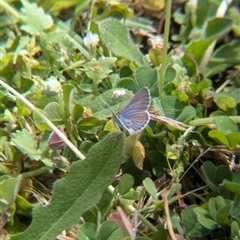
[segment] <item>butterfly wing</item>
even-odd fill
[[[142,111],[144,112],[138,112],[131,114],[132,115],[127,117],[127,118],[122,115],[116,114],[114,117],[115,122],[122,128],[126,130],[131,134],[138,132],[144,129],[147,125],[150,119],[150,116],[148,112],[146,111]]]
[[[124,114],[127,110],[128,114],[129,112],[133,112],[137,111],[139,112],[148,110],[148,109],[150,105],[150,93],[148,89],[148,88],[145,87],[138,91],[130,100],[123,108],[119,113],[124,115]]]
[[[148,110],[150,103],[150,93],[148,89],[147,88],[143,88],[134,95],[126,105],[118,114],[114,114],[114,119],[119,126],[127,130],[130,134],[140,131],[144,129],[148,123],[150,119],[150,114],[149,116]]]

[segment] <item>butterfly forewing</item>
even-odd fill
[[[126,129],[130,134],[140,131],[144,129],[148,123],[150,119],[150,114],[149,116],[148,110],[150,103],[150,93],[148,89],[147,88],[143,88],[133,96],[127,104],[119,113],[115,114],[114,115],[114,119],[117,124],[122,128]]]
[[[147,88],[143,88],[137,92],[123,108],[120,112],[122,114],[124,114],[125,111],[136,111],[141,112],[139,111],[144,111],[148,110],[150,103],[150,93],[148,89]]]

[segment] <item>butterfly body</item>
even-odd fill
[[[149,90],[145,87],[138,91],[130,100],[126,105],[119,113],[115,114],[113,112],[113,118],[114,120],[120,128],[122,128],[126,130],[131,134],[138,132],[142,130],[146,127],[149,122],[150,118],[150,113],[149,115],[148,109],[150,105],[150,94]]]

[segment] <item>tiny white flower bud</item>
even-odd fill
[[[88,48],[95,47],[96,47],[99,41],[99,39],[98,34],[93,34],[92,32],[88,32],[84,38],[83,40],[86,47],[87,46]]]

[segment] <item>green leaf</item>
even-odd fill
[[[215,174],[216,168],[214,164],[212,162],[208,161],[204,163],[201,167],[201,169],[206,180],[206,182],[211,186],[209,187],[215,188],[217,187],[215,183]]]
[[[74,162],[71,166],[70,170],[67,176],[63,179],[56,181],[53,188],[53,194],[51,202],[49,205],[42,207],[35,208],[33,212],[33,219],[31,224],[25,232],[11,237],[11,240],[32,239],[37,239],[41,240],[49,239],[53,239],[65,229],[69,229],[78,223],[79,218],[99,201],[103,192],[113,181],[121,163],[123,151],[123,135],[120,133],[113,133],[107,135],[104,139],[92,147],[86,159],[82,161]]]
[[[229,144],[232,149],[236,148],[240,141],[239,138],[240,140],[240,132],[234,132],[236,133],[231,133],[227,135],[227,137]]]
[[[148,193],[152,196],[154,200],[158,200],[157,193],[157,191],[154,183],[151,179],[147,177],[148,178],[146,178],[143,180],[143,184]]]
[[[159,110],[159,114],[162,116],[164,116],[172,119],[176,119],[181,111],[183,107],[180,101],[176,97],[172,96],[164,96],[161,101],[157,98],[154,98],[152,101],[153,107]]]
[[[52,103],[47,104],[45,108],[43,110],[43,114],[51,121],[56,123],[57,121],[59,124],[62,123],[62,119],[61,117],[59,104],[55,102],[50,102]]]
[[[205,71],[206,76],[211,76],[216,74],[228,68],[229,67],[239,63],[240,48],[238,40],[234,41],[234,40],[230,42],[225,43],[227,44],[222,45],[214,51],[209,61]]]
[[[220,185],[226,188],[232,192],[237,193],[239,196],[240,194],[240,184],[232,182],[228,180],[224,180],[222,184]]]
[[[133,187],[134,183],[134,179],[132,175],[128,174],[124,174],[121,178],[118,185],[117,190],[117,192],[121,195],[125,194],[126,193]]]
[[[226,179],[231,180],[232,178],[232,173],[230,169],[225,165],[221,165],[216,168],[215,180],[214,180],[217,185],[222,183],[224,179]]]
[[[142,55],[140,53],[138,49],[134,44],[130,38],[126,26],[122,24],[118,21],[113,19],[108,19],[103,21],[102,21],[99,26],[99,30],[103,41],[109,50],[110,50],[115,53],[115,54],[136,62],[139,65],[143,65]]]
[[[214,41],[214,38],[210,38],[212,39],[203,39],[191,41],[186,47],[186,52],[191,56],[192,56],[198,65],[200,64],[203,56],[204,56],[204,52],[203,51],[208,48],[213,41]]]
[[[99,235],[98,240],[122,240],[123,238],[122,230],[121,229],[118,225],[118,224],[112,221],[105,221],[101,226],[99,231]]]
[[[237,239],[239,236],[240,229],[239,225],[237,221],[233,221],[231,224],[231,239]]]
[[[117,60],[115,57],[105,57],[97,60],[95,59],[93,59],[89,62],[84,65],[84,68],[86,72],[86,75],[91,79],[97,84],[101,83],[101,80],[107,77],[112,70],[114,62]]]
[[[95,117],[87,117],[89,118],[85,118],[79,121],[78,126],[81,128],[90,128],[101,125],[102,123],[102,121]]]
[[[78,123],[82,117],[84,111],[84,107],[83,106],[79,104],[75,104],[72,111],[72,119],[73,123]]]
[[[216,130],[213,130],[209,131],[208,135],[216,141],[228,147],[230,147],[228,140],[225,134],[220,131]]]
[[[197,207],[194,205],[190,205],[183,210],[182,214],[182,218],[184,225],[186,229],[187,235],[191,237],[201,237],[206,235],[211,232],[211,229],[206,228],[201,224],[198,221],[197,215],[195,214],[194,209]]]
[[[122,78],[122,80],[121,78],[117,84],[117,87],[127,89],[131,91],[136,92],[140,89],[139,88],[137,85],[136,81],[135,81],[131,78]]]
[[[230,31],[233,24],[233,23],[230,19],[226,18],[216,18],[208,21],[205,33],[205,38],[213,38],[217,39],[228,32],[229,31]]]
[[[232,204],[226,204],[226,205],[217,211],[216,216],[216,222],[219,224],[224,224],[227,220],[227,219],[231,212],[232,208]]]
[[[195,119],[196,113],[196,109],[193,107],[189,105],[188,105],[184,107],[176,119],[177,121],[186,123],[193,119],[194,117]]]
[[[48,29],[53,25],[53,21],[50,15],[44,13],[43,9],[37,6],[36,3],[29,3],[29,2],[25,0],[21,0],[23,6],[22,11],[23,13],[22,18],[24,23],[21,27],[21,29],[31,34],[32,35],[40,35],[44,30]]]
[[[16,133],[13,133],[12,136],[11,144],[15,146],[17,148],[24,154],[28,155],[29,158],[33,160],[39,160],[41,157],[37,149],[37,142],[33,135],[25,129],[24,129],[21,131],[17,130]]]
[[[18,178],[14,178],[7,176],[6,175],[3,179],[3,176],[1,177],[0,186],[0,211],[2,217],[4,214],[11,206],[14,202],[17,196],[17,193],[20,186],[21,180],[20,174]],[[5,181],[4,179],[5,178]]]
[[[140,88],[147,86],[151,92],[155,90],[156,84],[158,80],[157,77],[157,70],[155,69],[150,68],[146,66],[142,66],[138,68],[135,73],[135,78],[137,83]]]
[[[177,191],[181,190],[182,186],[182,185],[178,183],[174,183],[171,187],[167,193],[167,198],[170,200],[175,193],[177,193]]]
[[[214,221],[208,218],[206,218],[203,216],[198,216],[197,218],[200,224],[204,226],[206,228],[212,230],[216,228],[217,227],[217,223]]]
[[[134,200],[135,202],[138,198],[139,200],[139,193],[135,191],[130,191],[126,193],[119,197],[119,200],[122,205],[127,206],[134,204]]]
[[[218,107],[224,111],[228,111],[226,110],[234,108],[236,107],[236,103],[233,97],[228,96],[224,96],[222,95],[220,96],[219,96],[216,103]]]
[[[96,224],[88,222],[83,224],[79,227],[77,234],[78,238],[78,239],[82,239],[97,240],[98,239],[97,236],[98,235],[97,228]]]

